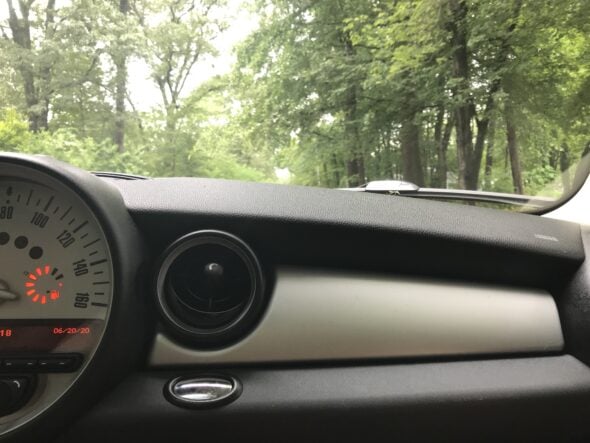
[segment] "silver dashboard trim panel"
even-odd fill
[[[220,350],[196,350],[177,343],[161,333],[157,334],[149,360],[152,366],[267,362],[281,362],[451,356],[492,354],[558,352],[563,349],[564,343],[558,312],[553,297],[544,290],[430,280],[426,279],[289,268],[282,268],[277,271],[276,286],[267,310],[258,327],[240,342]]]

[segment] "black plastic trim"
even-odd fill
[[[37,387],[37,378],[36,374],[25,373],[18,371],[14,371],[12,372],[4,373],[0,374],[0,379],[21,378],[25,378],[28,384],[26,388],[19,401],[15,402],[12,406],[8,412],[10,414],[18,410],[27,404],[31,398]],[[0,416],[9,415],[5,413],[0,415]]]
[[[477,281],[547,287],[557,279],[565,283],[584,259],[579,225],[531,215],[439,202],[336,190],[209,179],[185,178],[170,178],[139,181],[118,181],[114,183],[120,190],[127,206],[154,251],[163,251],[170,242],[187,232],[213,228],[232,232],[256,249],[261,261],[272,264],[312,266],[390,272]]]
[[[2,363],[6,360],[14,359],[35,360],[35,361],[44,360],[65,359],[71,362],[62,368],[54,367],[47,368],[39,367],[37,362],[34,367],[19,367],[18,371],[26,373],[46,373],[73,372],[79,369],[84,360],[83,356],[78,353],[24,353],[15,354],[0,354],[0,363]],[[6,373],[15,372],[13,368],[0,365],[0,376],[2,376]]]
[[[590,365],[590,260],[586,259],[568,284],[555,290],[556,296],[556,301],[560,315],[565,343],[565,350],[580,359],[588,365]],[[582,230],[582,238],[587,256],[590,254],[590,227],[584,227]]]
[[[135,375],[126,380],[64,435],[64,442],[142,441],[146,443],[172,440],[176,442],[203,441],[410,441],[508,441],[562,441],[574,438],[582,441],[590,436],[587,423],[590,400],[590,369],[571,356],[437,363],[286,369],[269,369],[225,368],[223,372],[239,378],[243,385],[243,393],[237,400],[223,407],[209,410],[187,410],[171,405],[162,394],[162,384],[172,377],[188,375],[188,371],[153,372]]]

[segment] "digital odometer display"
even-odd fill
[[[100,340],[109,309],[112,293],[112,263],[106,239],[93,213],[79,197],[68,189],[57,184],[55,188],[21,179],[0,178],[0,352],[35,351],[89,351]],[[28,323],[8,323],[19,319]]]
[[[28,320],[18,321],[0,321],[0,350],[4,353],[42,353],[57,352],[62,353],[81,352],[87,349],[96,339],[96,335],[102,328],[103,320],[84,320],[66,319],[64,320],[44,320],[32,321]]]

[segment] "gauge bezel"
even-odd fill
[[[87,172],[48,157],[3,153],[0,157],[0,174],[23,180],[28,180],[57,189],[66,189],[80,200],[91,212],[103,233],[111,259],[112,296],[103,334],[93,354],[77,373],[75,378],[59,397],[49,405],[45,405],[24,421],[11,428],[0,437],[20,440],[47,439],[50,434],[57,435],[61,429],[99,398],[106,388],[116,383],[137,361],[146,342],[146,305],[139,300],[136,288],[136,274],[143,258],[143,243],[120,194],[115,187]],[[120,339],[125,333],[125,340]]]

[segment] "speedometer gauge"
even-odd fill
[[[89,173],[48,158],[1,154],[0,159],[0,437],[39,418],[50,419],[54,423],[70,420],[76,409],[96,395],[130,364],[134,351],[133,343],[141,332],[134,324],[138,319],[130,316],[140,308],[131,305],[132,287],[139,257],[140,241],[133,223],[116,188]]]
[[[0,345],[3,350],[26,350],[41,352],[59,351],[64,352],[85,352],[101,334],[107,315],[112,293],[112,270],[111,259],[105,236],[93,214],[83,202],[55,189],[33,182],[6,178],[0,180],[0,301]]]
[[[104,235],[92,213],[81,201],[76,201],[51,188],[34,183],[8,179],[0,180],[0,288],[0,299],[3,303],[0,309],[0,318],[72,318],[105,319],[111,296],[112,265],[110,255]]]

